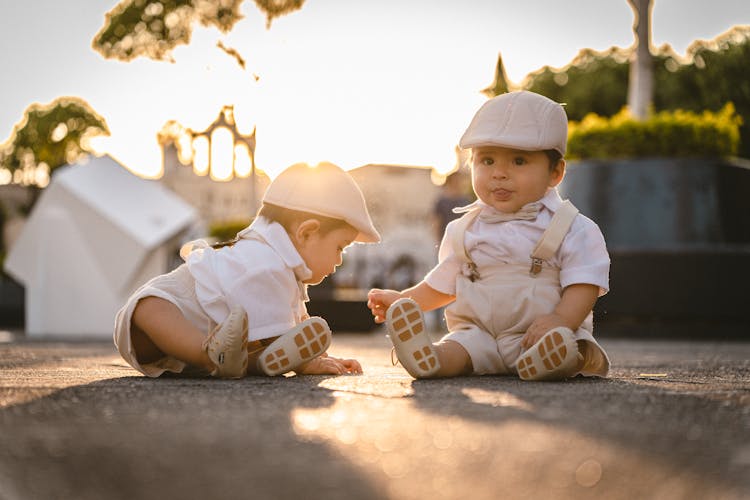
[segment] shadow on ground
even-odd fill
[[[357,357],[366,369],[363,376],[252,377],[237,381],[174,377],[151,379],[139,376],[119,360],[110,345],[21,343],[0,348],[0,499],[238,498],[477,499],[515,498],[614,499],[745,499],[750,491],[750,359],[748,343],[723,343],[602,341],[614,362],[610,380],[579,379],[553,383],[526,383],[512,377],[471,377],[429,381],[413,381],[400,366],[390,366],[386,338],[365,336],[338,337],[333,354]]]
[[[74,498],[79,499],[188,498],[384,498],[381,489],[366,478],[344,458],[322,443],[298,438],[290,418],[293,408],[320,409],[330,406],[334,399],[330,391],[318,388],[316,378],[270,379],[255,378],[238,381],[174,378],[154,380],[138,377],[124,377],[63,389],[31,402],[0,409],[0,497],[12,499]]]

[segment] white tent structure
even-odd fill
[[[38,200],[28,220],[6,259],[5,270],[26,288],[25,330],[29,337],[105,337],[112,334],[115,313],[135,289],[150,278],[167,271],[182,237],[196,219],[195,210],[157,182],[144,179],[131,173],[109,156],[93,158],[86,164],[65,166],[58,169]]]

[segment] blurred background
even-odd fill
[[[750,187],[750,9],[745,1],[653,0],[503,1],[477,0],[472,2],[301,0],[56,1],[0,3],[0,230],[0,329],[20,329],[30,336],[66,335],[109,336],[112,314],[141,281],[179,265],[178,246],[198,236],[226,240],[251,221],[270,179],[292,163],[330,161],[352,172],[365,194],[384,243],[351,247],[339,272],[311,291],[311,312],[324,315],[335,329],[369,331],[374,327],[361,300],[372,286],[403,288],[419,280],[435,263],[440,236],[451,207],[471,201],[470,176],[456,142],[478,107],[488,98],[517,89],[532,90],[565,104],[570,121],[568,173],[560,191],[602,227],[612,256],[611,292],[597,304],[596,315],[603,334],[655,334],[717,331],[744,336],[749,326],[742,313],[750,270],[750,226],[744,201]],[[435,330],[443,327],[438,315],[431,316]]]

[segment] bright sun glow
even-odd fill
[[[239,143],[234,147],[235,161],[235,174],[239,177],[246,177],[250,175],[252,167],[249,149],[244,143]]]
[[[211,133],[210,156],[210,175],[213,180],[222,181],[230,180],[233,176],[234,166],[234,152],[232,131],[224,127],[218,127]]]
[[[203,136],[198,136],[193,141],[193,164],[195,173],[199,175],[204,175],[208,174],[209,164],[209,142],[207,137]]]
[[[41,14],[46,22],[75,4],[91,15],[65,17],[65,23],[49,23],[49,34],[28,38],[36,15],[26,2],[11,2],[15,7],[0,7],[0,19],[5,20],[0,41],[15,48],[1,55],[6,67],[20,67],[31,57],[38,61],[22,80],[35,83],[4,90],[0,110],[5,139],[29,103],[68,94],[82,96],[106,121],[112,135],[91,141],[96,153],[108,153],[144,177],[159,177],[162,169],[161,150],[155,136],[170,119],[196,132],[205,131],[225,105],[233,105],[238,128],[243,135],[256,129],[255,165],[272,177],[293,163],[328,161],[347,169],[373,164],[431,166],[441,175],[456,167],[455,147],[477,108],[487,99],[480,91],[491,84],[499,52],[511,83],[520,85],[526,75],[545,66],[563,67],[585,46],[599,51],[633,44],[633,15],[627,1],[580,0],[572,10],[567,2],[470,2],[431,2],[424,0],[397,2],[310,1],[297,11],[274,20],[270,28],[254,2],[242,2],[242,19],[227,33],[196,25],[189,44],[177,47],[170,55],[174,64],[138,58],[128,63],[105,59],[88,48],[112,3],[73,1],[48,6]],[[741,0],[706,10],[700,2],[674,2],[654,1],[654,46],[670,42],[681,54],[693,39],[709,39],[737,24],[750,24],[750,12]],[[231,174],[231,149],[223,149],[213,163],[213,177],[225,178]],[[195,142],[196,169],[208,176],[208,146]],[[247,65],[242,69],[232,57],[217,48],[217,40],[241,54]],[[240,154],[234,169],[242,176],[249,166]],[[67,131],[62,126],[53,131],[53,140],[62,139]],[[45,79],[44,73],[83,76]],[[180,143],[183,160],[192,148]],[[152,1],[148,9],[157,9],[160,4]],[[22,46],[13,45],[13,40],[25,40]]]
[[[243,10],[247,15],[227,37],[226,44],[253,54],[245,71],[215,48],[216,32],[197,28],[190,45],[174,50],[175,64],[158,66],[159,72],[189,74],[171,95],[160,95],[158,102],[143,102],[151,114],[121,116],[111,111],[106,112],[113,137],[96,142],[98,152],[108,152],[143,176],[156,177],[161,173],[161,155],[153,136],[169,119],[195,131],[202,131],[212,123],[224,105],[234,105],[234,117],[242,134],[257,128],[255,157],[256,167],[273,177],[290,165],[301,162],[312,164],[328,161],[348,170],[371,163],[429,166],[444,174],[456,167],[454,148],[463,129],[485,98],[478,90],[490,81],[496,49],[487,47],[486,65],[476,66],[474,76],[445,60],[457,59],[458,48],[449,49],[457,54],[434,51],[425,53],[417,46],[405,50],[397,40],[371,40],[357,31],[375,29],[360,10],[349,5],[346,12],[363,20],[359,28],[340,26],[340,35],[320,38],[300,35],[311,30],[321,7],[311,3],[296,14],[277,19],[270,30],[258,29],[265,22],[254,6]],[[210,176],[221,181],[232,176],[228,134],[218,134],[212,139]],[[196,173],[208,173],[208,145],[197,139],[192,143]],[[437,80],[452,87],[451,93],[462,97],[441,100],[426,92]],[[248,175],[250,166],[246,153],[236,153],[235,174]],[[341,39],[352,39],[352,44],[340,44]],[[139,128],[128,122],[138,119]],[[386,54],[401,54],[401,60]],[[136,149],[131,144],[145,144]],[[151,100],[148,93],[141,98]]]

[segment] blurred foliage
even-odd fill
[[[209,237],[214,238],[219,242],[227,242],[232,240],[236,237],[237,233],[249,226],[253,219],[236,220],[213,223],[209,228]]]
[[[258,8],[265,13],[267,21],[266,27],[270,28],[273,19],[288,14],[301,8],[305,0],[254,0]]]
[[[718,112],[728,103],[733,103],[737,113],[744,118],[739,131],[740,139],[738,154],[750,159],[750,56],[750,26],[737,26],[711,41],[696,41],[688,48],[686,58],[679,57],[667,44],[653,53],[654,75],[654,112],[683,109],[698,112],[706,110]],[[585,48],[567,67],[559,69],[546,67],[529,75],[521,85],[524,89],[540,93],[566,105],[567,117],[578,122],[591,112],[608,118],[618,113],[627,104],[627,93],[630,49],[613,48],[602,53]]]
[[[567,113],[570,120],[580,120],[589,113],[595,113],[604,116],[611,116],[617,113],[627,102],[629,66],[628,60],[629,50],[613,48],[605,52],[599,52],[589,49],[582,50],[574,60],[563,70],[555,70],[549,67],[545,67],[539,71],[530,75],[524,85],[525,89],[544,95],[560,103],[565,103]]]
[[[87,140],[96,135],[109,135],[109,129],[104,119],[94,111],[85,100],[75,97],[60,97],[48,104],[35,103],[28,107],[21,122],[15,125],[10,138],[0,146],[0,167],[8,170],[12,173],[31,172],[46,165],[50,174],[57,168],[68,163],[73,163],[91,152]],[[20,180],[24,184],[40,184],[31,177]],[[16,174],[13,180],[20,182]]]
[[[718,157],[735,155],[739,142],[739,127],[742,121],[736,113],[733,105],[729,102],[718,112],[705,111],[701,113],[681,110],[654,113],[646,120],[637,120],[630,115],[626,108],[610,118],[604,118],[593,113],[588,115],[580,122],[571,122],[568,141],[568,158],[602,158],[667,157]]]
[[[223,33],[229,32],[242,17],[239,9],[244,0],[122,0],[106,15],[105,23],[92,42],[92,47],[106,58],[111,58],[126,61],[142,56],[157,60],[171,60],[170,53],[176,46],[190,43],[194,23],[207,27],[216,27]],[[305,0],[255,0],[255,4],[266,16],[268,28],[274,19],[299,9]]]

